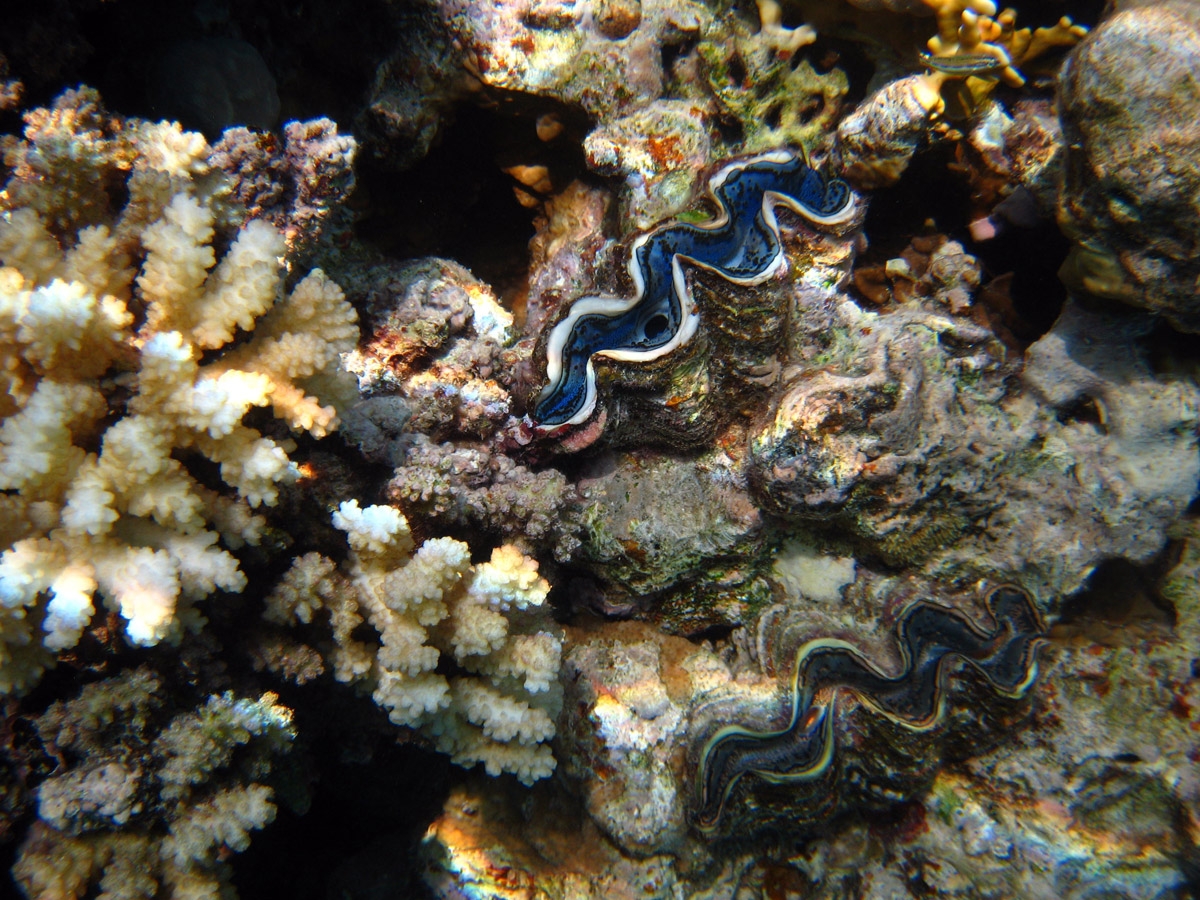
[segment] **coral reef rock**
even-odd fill
[[[366,308],[368,338],[345,358],[345,368],[358,377],[360,394],[365,399],[348,418],[348,434],[372,459],[395,463],[403,461],[403,443],[393,440],[406,430],[441,440],[452,437],[490,439],[510,419],[511,403],[508,387],[521,358],[505,349],[512,336],[512,315],[499,304],[491,290],[462,267],[444,259],[419,259],[400,265],[380,265],[359,273],[347,286]]]
[[[676,751],[688,728],[688,708],[695,672],[688,667],[702,656],[719,674],[721,665],[681,639],[662,636],[631,623],[577,636],[565,661],[571,689],[565,705],[567,722],[564,763],[565,773],[581,780],[585,787],[585,806],[592,821],[623,850],[640,856],[679,848],[685,836],[688,794],[684,787],[683,759]]]
[[[706,5],[688,0],[589,0],[581,3],[547,0],[524,4],[497,4],[475,0],[446,0],[439,10],[449,29],[465,49],[468,61],[483,82],[492,87],[551,97],[582,106],[592,116],[604,120],[632,106],[658,99],[664,90],[663,47],[678,45],[700,36],[713,18]]]
[[[1188,0],[1170,0],[1124,9],[1105,22],[1071,54],[1060,79],[1060,108],[1066,149],[1065,180],[1059,195],[1058,220],[1076,245],[1062,272],[1072,290],[1134,304],[1160,314],[1181,330],[1200,333],[1200,143],[1195,125],[1200,119],[1200,95],[1195,88],[1196,61],[1200,54],[1200,7]]]
[[[402,465],[397,467],[387,490],[389,499],[421,518],[445,526],[470,527],[497,535],[530,551],[550,543],[558,560],[569,560],[580,546],[578,534],[583,525],[582,497],[558,469],[529,470],[504,454],[479,446],[430,443],[423,435],[415,435]]]
[[[435,898],[453,900],[469,897],[485,897],[497,900],[530,900],[544,897],[577,900],[670,900],[691,895],[674,859],[666,853],[635,858],[618,850],[598,832],[595,825],[560,794],[537,790],[518,798],[501,783],[473,781],[452,789],[441,814],[430,826],[420,849],[424,880]],[[733,896],[716,892],[710,897]]]
[[[1101,560],[1114,556],[1145,562],[1162,548],[1169,524],[1186,509],[1196,491],[1200,457],[1195,428],[1200,389],[1182,358],[1175,373],[1152,366],[1150,358],[1161,351],[1146,317],[1091,312],[1069,303],[1052,331],[1030,348],[1023,371],[1024,393],[1010,392],[1015,369],[987,329],[933,308],[929,297],[880,313],[865,312],[846,299],[821,316],[817,305],[807,320],[830,325],[822,340],[833,345],[810,364],[796,367],[750,437],[749,475],[752,494],[767,511],[851,541],[860,553],[892,565],[922,564],[925,572],[1016,579],[1046,598],[1073,593]]]
[[[687,633],[715,624],[745,621],[747,596],[755,593],[758,559],[766,534],[760,512],[748,496],[743,462],[720,449],[690,459],[644,452],[599,456],[584,473],[580,483],[589,499],[580,514],[585,528],[579,558],[603,582],[608,606],[618,605],[622,599],[654,616],[668,631]],[[729,442],[737,447],[741,432],[732,433]]]
[[[589,167],[601,175],[623,177],[626,183],[624,217],[632,227],[646,227],[679,211],[691,200],[693,184],[699,172],[709,164],[710,144],[707,125],[701,109],[689,101],[660,101],[609,122],[589,134],[583,144]]]
[[[473,90],[474,81],[462,71],[462,59],[434,4],[397,4],[391,11],[405,37],[400,46],[376,69],[366,102],[355,122],[355,131],[365,143],[371,156],[389,168],[406,169],[423,159],[440,135],[453,103]]]

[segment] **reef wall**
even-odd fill
[[[50,23],[23,12],[13,34],[145,35],[144,70],[177,83],[136,87],[126,59],[90,69],[106,88],[48,86],[85,66],[76,44],[43,58],[0,42],[4,185],[0,198],[0,552],[0,841],[28,898],[259,896],[268,871],[291,896],[582,897],[1176,897],[1196,888],[1200,835],[1197,495],[1200,472],[1200,360],[1195,343],[1194,142],[1187,140],[1197,15],[1191,3],[1079,5],[1082,23],[978,0],[423,2],[364,5],[358,22],[333,5],[250,12],[202,5],[136,25],[132,5]],[[358,106],[329,97],[353,84]]]

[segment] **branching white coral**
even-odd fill
[[[7,491],[5,511],[21,516],[21,525],[2,528],[0,551],[0,694],[33,685],[53,652],[74,646],[95,610],[94,592],[125,618],[127,637],[142,645],[176,637],[185,623],[200,621],[189,606],[216,590],[240,591],[246,582],[229,550],[259,539],[263,523],[249,509],[276,503],[280,488],[295,476],[284,446],[241,423],[248,409],[268,406],[291,427],[322,437],[338,424],[335,403],[346,396],[336,374],[339,357],[357,342],[356,314],[336,285],[316,269],[283,296],[283,237],[265,221],[248,222],[218,261],[212,243],[221,227],[204,138],[173,125],[131,122],[114,129],[90,92],[68,92],[55,108],[27,114],[26,141],[9,150],[13,175],[0,198],[0,491]],[[209,458],[234,496],[223,496],[199,485],[187,468],[191,455]],[[119,212],[84,188],[125,174],[128,200]]]
[[[351,551],[343,572],[318,553],[299,558],[268,598],[267,618],[275,622],[312,622],[318,609],[327,609],[333,633],[332,662],[337,680],[371,684],[374,699],[396,724],[416,728],[433,738],[437,748],[465,767],[482,762],[490,773],[511,772],[527,784],[552,773],[555,763],[546,742],[552,737],[560,694],[555,689],[563,645],[546,617],[535,614],[548,595],[549,584],[537,574],[537,563],[509,545],[495,549],[489,562],[472,565],[468,546],[450,538],[429,539],[415,549],[406,519],[393,507],[373,506],[362,508],[353,500],[341,504],[332,521],[347,535]],[[379,645],[371,646],[351,640],[351,631],[365,617],[381,636]],[[446,675],[436,670],[443,660],[452,660],[463,674]]]

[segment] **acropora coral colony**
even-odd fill
[[[358,341],[357,315],[336,283],[316,268],[285,290],[286,231],[260,217],[241,222],[233,181],[214,163],[228,152],[173,124],[121,120],[105,111],[93,91],[64,93],[54,108],[28,113],[25,140],[9,146],[8,210],[0,222],[0,336],[5,388],[0,455],[5,550],[0,557],[0,693],[30,691],[59,654],[74,648],[97,613],[97,600],[119,615],[125,641],[138,646],[185,642],[206,623],[197,604],[217,592],[242,592],[249,584],[233,552],[268,539],[268,522],[255,508],[271,507],[300,473],[288,454],[295,441],[268,437],[242,420],[251,407],[268,407],[290,430],[320,438],[338,427],[338,412],[355,397],[353,379],[337,366]],[[332,668],[338,681],[367,682],[395,723],[426,730],[440,749],[462,764],[516,773],[525,783],[549,775],[560,643],[551,626],[520,611],[542,604],[549,589],[534,561],[512,546],[497,547],[490,562],[473,565],[465,543],[433,538],[417,549],[398,510],[347,501],[333,512],[333,523],[349,537],[351,558],[344,574],[320,553],[301,555],[267,599],[267,620],[308,622],[321,609],[332,624]],[[235,809],[236,803],[268,803],[269,787],[253,795],[231,793],[212,814],[243,816],[248,827],[261,827],[271,816]],[[29,853],[63,852],[54,827],[46,827]],[[353,632],[364,616],[379,630],[381,646],[370,646]],[[442,654],[455,660],[465,674],[448,680],[434,671]],[[51,877],[30,861],[27,888]],[[192,474],[200,459],[213,463],[213,479]],[[221,231],[232,239],[218,261],[214,245]],[[79,827],[113,831],[112,817]],[[81,791],[98,789],[82,773],[74,784]],[[96,863],[108,880],[118,862]]]
[[[1200,673],[1184,665],[1198,600],[1190,506],[1200,477],[1198,363],[1146,313],[1094,305],[1086,286],[1117,272],[1104,297],[1152,307],[1131,285],[1171,284],[1168,321],[1188,330],[1187,261],[1148,272],[1131,233],[1061,191],[1087,179],[1088,124],[1057,120],[1029,86],[1032,64],[1088,34],[1068,18],[1031,30],[988,0],[854,0],[844,9],[758,0],[758,31],[731,5],[675,0],[516,4],[442,0],[412,18],[426,41],[383,63],[364,117],[376,142],[407,135],[391,162],[438,150],[433,135],[450,105],[499,89],[582,109],[593,118],[582,156],[621,184],[559,183],[546,168],[511,166],[519,197],[539,214],[521,326],[487,286],[451,260],[392,261],[357,241],[348,222],[358,144],[327,119],[288,123],[283,138],[232,127],[215,143],[174,123],[120,117],[83,86],[24,114],[24,136],[5,138],[0,237],[0,695],[10,698],[0,832],[26,824],[13,876],[29,898],[229,897],[234,854],[285,805],[303,815],[312,781],[301,775],[304,737],[276,690],[320,678],[355,689],[394,734],[493,778],[461,783],[422,843],[423,880],[438,897],[831,896],[857,883],[860,896],[1169,896],[1196,870],[1200,800],[1194,745]],[[1073,291],[1052,328],[1022,339],[1020,316],[965,244],[926,229],[885,264],[867,263],[872,192],[901,182],[915,155],[933,143],[954,144],[984,212],[971,228],[981,238],[1010,220],[1045,228],[1056,210],[1075,247],[1063,278]],[[1066,642],[1068,601],[1111,561],[1163,574],[1155,603],[1174,609],[1173,629],[1121,677]],[[1096,73],[1140,9],[1121,10],[1071,58],[1063,116],[1109,82]],[[877,57],[875,77],[857,109],[843,109],[847,76],[803,56],[827,28]],[[1156,850],[1104,827],[1090,796],[1117,767],[1134,787]],[[1125,678],[1172,713],[1130,751],[1136,727],[1085,685]],[[219,634],[234,630],[254,663],[252,696],[230,690]],[[18,718],[54,769],[37,774],[10,735]],[[889,32],[912,15],[933,17],[924,50]],[[391,81],[437,47],[450,54],[412,85]],[[1102,714],[1104,766],[1094,770],[1083,745]],[[86,674],[77,690],[46,674],[63,662]],[[539,117],[538,140],[564,140],[561,121]],[[588,853],[562,847],[565,833],[584,835]],[[180,673],[151,653],[178,647]]]

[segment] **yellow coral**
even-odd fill
[[[1076,25],[1065,15],[1052,27],[1016,29],[1017,12],[1009,7],[998,13],[996,6],[991,0],[924,0],[925,4],[934,10],[938,25],[938,34],[928,40],[928,47],[935,66],[937,58],[990,58],[995,60],[999,77],[1008,84],[1017,88],[1026,82],[1018,68],[1054,47],[1074,45],[1087,33],[1087,27]],[[968,78],[972,91],[978,98],[991,89],[991,83],[977,78]],[[949,75],[944,71],[936,71],[928,77],[932,85],[939,86]]]

